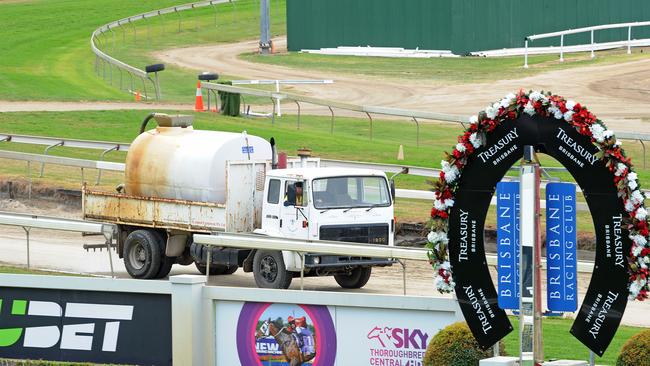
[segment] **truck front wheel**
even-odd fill
[[[159,272],[162,262],[162,255],[164,255],[160,241],[160,237],[155,233],[148,230],[135,230],[128,235],[125,241],[123,257],[126,269],[130,276],[134,278],[143,279],[155,278]]]
[[[336,281],[342,288],[353,289],[361,288],[367,284],[371,275],[372,267],[357,267],[348,273],[340,274],[335,274],[334,277]]]
[[[292,280],[292,273],[287,272],[281,252],[275,251],[257,250],[254,257],[253,264],[253,272],[256,284],[261,288],[288,289]]]

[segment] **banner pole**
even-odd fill
[[[542,330],[541,324],[542,320],[541,291],[541,258],[540,221],[540,167],[535,155],[533,146],[524,146],[524,156],[520,169],[520,261],[520,289],[521,293],[520,300],[520,324],[519,328],[520,342],[520,365],[541,365],[544,359],[543,353]]]

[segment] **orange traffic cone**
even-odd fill
[[[141,99],[140,91],[138,90],[136,90],[135,95],[135,101],[140,101]]]
[[[204,111],[203,101],[201,89],[201,84],[200,80],[198,81],[197,82],[197,87],[195,105],[195,111]]]

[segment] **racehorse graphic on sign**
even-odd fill
[[[278,329],[276,325],[269,319],[264,321],[257,331],[255,335],[257,339],[272,336],[280,347],[285,358],[290,366],[300,366],[313,359],[316,355],[315,353],[303,354],[296,340],[285,327]]]

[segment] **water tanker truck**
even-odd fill
[[[113,223],[118,226],[117,251],[131,277],[143,279],[161,278],[167,276],[173,264],[194,265],[205,275],[210,250],[210,274],[232,274],[241,266],[244,272],[253,272],[257,286],[267,288],[288,288],[294,276],[299,276],[303,262],[296,252],[260,249],[256,250],[205,246],[192,242],[192,234],[217,232],[252,233],[271,237],[310,240],[323,240],[394,245],[394,223],[392,188],[384,173],[376,170],[326,167],[319,167],[319,160],[305,157],[289,162],[298,167],[279,169],[274,144],[251,134],[193,130],[191,116],[171,116],[153,113],[142,124],[139,135],[131,145],[126,158],[124,183],[114,193],[83,188],[83,214],[85,219]],[[391,266],[392,260],[364,257],[310,254],[304,255],[304,276],[333,275],[339,285],[345,288],[359,288],[367,284],[373,266]],[[146,131],[146,125],[153,117],[158,127]]]

